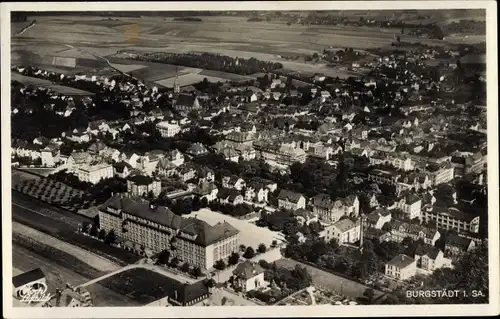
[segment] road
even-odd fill
[[[276,265],[290,269],[293,269],[297,265],[299,265],[306,268],[312,277],[312,285],[325,290],[335,291],[347,297],[355,299],[362,296],[364,292],[368,287],[362,284],[336,275],[319,269],[293,260],[286,258],[284,258],[276,261]],[[375,296],[377,297],[383,294],[382,292],[375,290]]]

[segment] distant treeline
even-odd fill
[[[188,53],[180,54],[156,52],[154,53],[136,54],[130,59],[145,61],[170,64],[204,69],[221,71],[243,75],[247,75],[262,72],[267,72],[278,69],[280,69],[284,66],[280,63],[265,61],[261,61],[254,58],[247,59],[241,58],[236,58],[222,55],[207,53],[198,54]]]
[[[194,17],[177,17],[172,20],[177,21],[181,21],[196,22],[200,22],[204,21],[200,18]]]

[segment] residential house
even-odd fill
[[[52,144],[49,144],[44,148],[40,150],[42,165],[42,166],[53,167],[55,166],[58,161],[59,163],[60,151],[60,146],[57,144],[50,143]]]
[[[333,223],[339,220],[342,216],[347,215],[351,215],[354,217],[359,214],[359,200],[357,196],[353,195],[348,196],[347,198],[343,198],[332,201],[329,195],[325,194],[318,194],[312,199],[313,212],[317,214],[322,221],[330,223]]]
[[[218,189],[216,185],[212,182],[205,180],[200,180],[197,186],[193,191],[193,194],[199,196],[200,200],[205,198],[208,202],[212,202],[212,201],[217,199]]]
[[[77,143],[86,143],[90,141],[90,138],[89,133],[87,133],[86,129],[75,129],[72,131],[67,133],[63,133],[63,137],[67,138],[67,139]]]
[[[429,228],[420,224],[414,223],[410,223],[398,220],[394,220],[390,222],[392,227],[391,234],[391,239],[394,241],[401,242],[407,237],[408,237],[415,241],[422,239],[425,244],[434,245],[436,241],[440,238],[440,233],[435,229]]]
[[[187,154],[194,157],[201,156],[208,154],[208,151],[204,145],[200,143],[195,143],[189,147],[186,151],[186,155]]]
[[[239,191],[241,191],[246,185],[245,181],[241,178],[235,175],[233,175],[229,177],[223,177],[222,180],[222,186],[225,188],[231,189],[235,189]]]
[[[354,243],[360,240],[361,225],[359,220],[354,221],[349,218],[345,218],[325,227],[325,241],[329,242],[333,239],[337,240],[338,244],[350,243]]]
[[[157,122],[156,127],[157,129],[160,133],[162,137],[167,138],[173,137],[181,131],[181,127],[177,124],[170,123],[167,121],[163,121],[158,123]]]
[[[409,256],[403,254],[399,254],[399,255],[395,257],[385,265],[385,275],[392,278],[399,280],[406,280],[416,275],[417,268],[416,264],[417,264],[415,260]]]
[[[87,152],[75,152],[74,150],[68,158],[66,162],[69,171],[76,171],[79,166],[89,164],[92,160],[93,159],[91,155]]]
[[[389,211],[385,209],[381,208],[373,211],[369,214],[366,217],[366,222],[369,228],[382,229],[385,224],[391,221],[392,217],[390,211]]]
[[[205,166],[202,166],[197,169],[197,175],[200,180],[205,180],[209,182],[213,182],[215,179],[215,174],[213,170]]]
[[[406,215],[410,219],[418,218],[421,219],[422,215],[422,201],[416,194],[410,193],[403,196],[396,200],[396,201],[391,208],[401,209]]]
[[[166,158],[172,163],[176,166],[179,166],[183,164],[185,159],[184,160],[184,156],[180,151],[176,150],[172,150],[167,154]]]
[[[157,166],[156,167],[156,173],[160,175],[169,177],[174,175],[176,172],[176,168],[179,166],[177,166],[172,162],[166,158],[161,158],[163,159],[160,159]]]
[[[177,167],[175,170],[175,174],[180,177],[182,181],[186,182],[196,177],[196,171],[194,168],[194,167],[183,165],[184,166]]]
[[[245,192],[245,199],[248,201],[255,201],[259,203],[266,202],[268,202],[268,197],[269,189],[265,188],[263,184],[259,182],[252,181],[246,185]]]
[[[114,170],[112,164],[104,164],[90,165],[86,164],[78,167],[77,174],[78,179],[83,182],[88,182],[94,184],[96,184],[105,179],[112,178],[114,175]]]
[[[425,171],[429,176],[431,180],[433,187],[440,184],[447,183],[454,179],[455,175],[454,174],[454,166],[450,163],[443,163],[438,165],[432,164],[428,165],[425,169]]]
[[[416,250],[414,259],[415,259],[417,263],[417,267],[423,269],[427,271],[432,272],[437,269],[445,267],[451,268],[451,259],[445,258],[443,252],[437,248],[433,246],[427,245],[419,245]]]
[[[296,220],[298,221],[299,225],[308,225],[312,222],[318,222],[318,216],[312,212],[308,210],[304,209],[300,208],[302,209],[294,210],[293,214]]]
[[[253,262],[247,259],[245,262],[238,264],[236,268],[233,271],[233,284],[237,291],[241,291],[244,293],[260,288],[266,285],[266,281],[264,279],[264,269],[257,263]]]
[[[459,256],[474,249],[476,247],[476,243],[474,240],[456,235],[448,235],[446,239],[445,252],[449,255],[454,257]]]
[[[238,193],[235,189],[231,189],[223,188],[218,191],[217,196],[218,199],[220,203],[227,204],[231,204],[235,206],[236,205],[241,204],[245,201],[242,195]]]
[[[161,192],[161,182],[158,180],[147,176],[141,175],[134,175],[127,178],[127,193],[131,196],[149,196],[150,193],[156,198]]]
[[[306,199],[302,194],[293,192],[288,190],[282,189],[279,194],[277,198],[278,198],[278,207],[294,211],[301,208],[305,210],[306,204]]]
[[[104,133],[109,131],[110,129],[110,125],[104,120],[95,120],[97,121],[93,121],[89,122],[87,130],[88,133],[95,136],[99,134],[100,133]]]

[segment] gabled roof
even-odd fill
[[[293,192],[288,190],[282,189],[279,194],[278,197],[278,199],[286,200],[292,202],[296,203],[301,199],[299,198],[304,197],[302,194]]]
[[[264,272],[264,270],[259,264],[246,260],[245,262],[238,264],[238,266],[233,270],[233,274],[238,277],[247,280],[256,276]]]
[[[394,266],[401,269],[404,268],[405,268],[414,262],[415,260],[409,256],[402,254],[400,254],[387,263],[389,265]]]
[[[178,236],[180,236],[185,240],[192,241],[197,244],[206,247],[211,245],[224,239],[237,235],[240,231],[225,221],[222,223],[218,223],[213,226],[210,225],[206,222],[196,218],[186,218],[183,219],[181,228]],[[182,237],[183,232],[190,235],[194,235],[197,237],[193,240],[185,238],[187,237]]]

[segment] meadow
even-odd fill
[[[11,73],[11,80],[17,81],[24,84],[24,85],[31,86],[47,88],[62,94],[75,95],[93,95],[93,93],[70,87],[54,84],[51,81],[39,78],[31,77],[22,75],[18,73]]]

